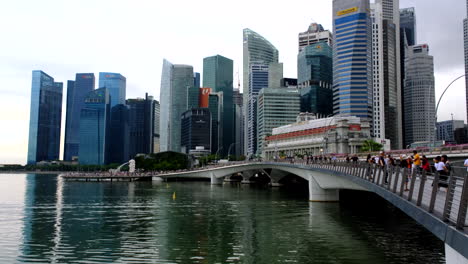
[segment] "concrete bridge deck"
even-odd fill
[[[382,197],[417,221],[445,243],[447,263],[468,263],[468,223],[467,219],[468,187],[466,175],[458,176],[453,175],[447,182],[443,181],[438,174],[430,175],[396,167],[382,168],[364,163],[350,163],[340,162],[334,163],[296,164],[272,162],[256,162],[243,164],[227,165],[222,167],[202,169],[194,171],[161,174],[157,177],[166,178],[209,178],[213,184],[219,184],[222,178],[231,176],[236,173],[243,173],[244,178],[253,176],[252,172],[272,169],[270,176],[272,184],[278,183],[282,178],[291,173],[307,180],[309,185],[309,200],[314,201],[335,201],[339,200],[338,189],[347,189],[371,191]],[[446,183],[449,187],[439,189],[438,183]]]

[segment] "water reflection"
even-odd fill
[[[23,214],[10,224],[22,226],[22,241],[17,254],[1,249],[4,246],[15,247],[14,241],[6,240],[0,243],[0,262],[31,262],[54,263],[82,262],[91,263],[273,263],[280,262],[321,263],[443,263],[443,244],[399,211],[373,196],[361,197],[355,193],[344,194],[344,203],[307,203],[307,193],[254,187],[240,184],[213,186],[205,182],[189,183],[111,182],[92,183],[86,182],[63,182],[54,176],[36,175],[27,175],[12,180],[25,182],[24,199],[15,194],[15,190],[9,190],[18,203],[24,203]],[[10,234],[7,226],[0,226],[0,233]],[[174,201],[171,196],[175,191],[177,197]],[[5,178],[0,177],[0,184]]]

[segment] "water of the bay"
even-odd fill
[[[0,174],[0,263],[237,263],[373,263],[444,263],[443,243],[400,211],[373,195],[358,193],[343,193],[341,203],[308,203],[307,193],[297,190],[260,188],[247,185],[226,184],[222,186],[212,186],[207,182],[172,182],[166,183],[144,182],[67,182],[58,179],[56,175],[14,174]]]

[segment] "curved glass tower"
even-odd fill
[[[270,63],[278,63],[278,50],[266,39],[257,33],[247,28],[243,30],[243,89],[245,116],[245,144],[244,148],[247,155],[255,154],[257,145],[256,138],[256,103],[258,92],[263,88],[267,88],[268,84],[268,77],[265,82],[263,74],[253,74],[261,69],[269,68],[268,67]]]
[[[355,116],[372,120],[372,49],[372,32],[370,16],[370,7],[369,0],[333,0],[333,7],[334,46],[333,63],[333,92],[334,96],[333,109],[334,114],[339,114],[347,116]]]

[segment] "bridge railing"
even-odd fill
[[[361,161],[355,162],[349,162],[338,160],[333,161],[328,159],[320,161],[309,161],[301,160],[297,161],[285,160],[277,160],[274,162],[283,163],[292,163],[310,167],[330,170],[354,176],[360,178],[387,190],[403,198],[444,221],[454,226],[458,229],[463,229],[468,226],[467,221],[468,191],[468,185],[466,168],[459,168],[453,171],[458,172],[449,174],[436,172],[432,173],[416,168],[402,168],[398,166],[381,166]]]

